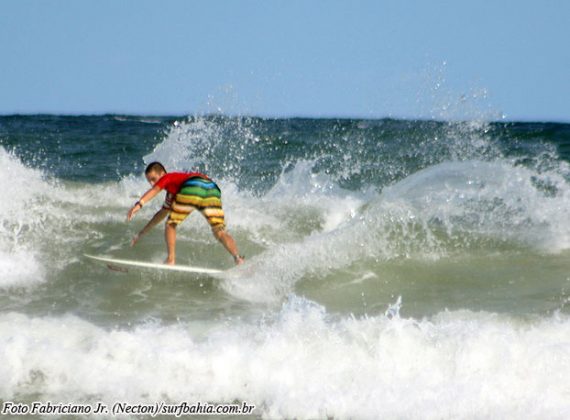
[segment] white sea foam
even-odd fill
[[[249,267],[229,273],[222,287],[229,292],[241,298],[256,301],[277,301],[290,292],[297,281],[310,274],[323,274],[367,258],[384,261],[405,258],[436,260],[455,252],[466,252],[483,242],[490,251],[494,245],[509,243],[511,247],[530,247],[537,252],[557,253],[570,248],[570,221],[566,215],[570,202],[570,188],[565,178],[553,171],[541,173],[506,161],[485,162],[481,161],[447,162],[424,169],[374,195],[349,192],[341,189],[325,176],[321,175],[311,178],[310,165],[303,162],[288,173],[284,173],[274,188],[256,202],[256,208],[264,213],[279,214],[292,200],[295,204],[294,213],[313,208],[324,222],[309,234],[271,246],[259,256],[250,260]],[[280,223],[280,229],[286,228],[286,223]]]
[[[44,282],[48,269],[55,269],[65,266],[66,262],[77,257],[78,247],[97,234],[88,224],[124,222],[128,204],[135,200],[129,200],[129,196],[136,197],[147,188],[142,179],[127,178],[116,184],[102,184],[96,185],[65,183],[47,177],[42,171],[25,166],[17,157],[0,147],[0,188],[4,193],[5,198],[0,203],[0,288],[13,287],[25,287]]]
[[[195,168],[202,164],[211,177],[219,174],[209,172],[211,167],[222,162],[224,173],[232,173],[240,169],[240,164],[251,164],[251,162],[244,162],[245,154],[245,145],[257,144],[260,140],[246,125],[243,119],[223,119],[219,121],[201,117],[179,122],[175,122],[165,134],[164,140],[156,146],[152,152],[144,157],[144,162],[159,161],[164,164],[167,169],[176,168],[180,170]],[[227,143],[228,135],[240,140]]]
[[[23,247],[18,247],[17,249],[8,252],[0,251],[0,288],[21,287],[31,286],[37,283],[41,283],[45,277],[45,270],[33,251],[27,250]]]
[[[456,233],[482,235],[500,240],[509,240],[531,246],[546,252],[558,252],[570,248],[570,220],[564,215],[570,206],[570,186],[563,176],[553,171],[538,172],[521,166],[515,166],[512,162],[499,160],[492,162],[471,161],[442,163],[418,172],[384,191],[382,201],[399,204],[410,209],[421,219],[427,221],[435,221],[440,228],[452,236]]]
[[[0,165],[2,172],[0,179],[0,189],[3,193],[3,198],[0,202],[0,212],[1,216],[0,229],[0,287],[7,287],[24,285],[41,281],[43,276],[43,271],[34,252],[24,238],[30,235],[30,231],[36,231],[43,228],[45,221],[45,214],[35,212],[35,207],[49,199],[50,187],[45,184],[40,171],[27,168],[20,161],[0,146]]]
[[[313,171],[316,161],[301,160],[283,170],[273,187],[261,196],[239,188],[230,180],[221,180],[228,227],[263,249],[259,256],[248,255],[249,270],[237,270],[228,276],[222,286],[230,293],[249,300],[278,301],[293,290],[295,283],[307,275],[325,273],[348,266],[365,258],[385,261],[400,258],[438,259],[452,252],[464,252],[479,241],[496,241],[534,248],[539,252],[559,252],[570,248],[570,224],[565,211],[570,207],[570,191],[567,180],[557,171],[539,171],[519,166],[508,160],[447,162],[428,167],[386,188],[381,192],[344,190],[331,176]],[[11,182],[5,181],[3,186],[13,199],[0,203],[3,219],[0,228],[0,268],[3,274],[0,287],[31,284],[41,281],[48,265],[52,268],[74,259],[71,249],[84,244],[100,233],[101,226],[123,223],[127,206],[149,188],[143,177],[127,177],[117,183],[91,185],[57,182],[45,178],[41,171],[28,168],[12,155],[0,148],[0,160],[13,176]],[[196,230],[210,237],[206,224],[186,222],[180,239],[197,238]],[[160,198],[154,203],[145,207],[136,223],[149,216],[160,204]],[[167,145],[187,137],[171,135],[164,143],[166,156],[172,152]],[[20,265],[24,254],[30,255],[30,264]],[[133,226],[124,225],[125,236]]]
[[[280,311],[261,322],[233,322],[196,335],[183,324],[164,326],[155,323],[126,330],[106,330],[72,316],[35,318],[16,313],[0,314],[0,399],[7,400],[39,393],[42,399],[67,401],[94,397],[111,403],[117,400],[156,402],[160,400],[225,402],[244,400],[256,405],[257,413],[266,418],[529,418],[568,418],[570,385],[567,379],[570,374],[570,318],[561,315],[526,322],[492,314],[467,312],[443,312],[433,318],[420,320],[381,316],[358,319],[351,317],[338,318],[327,314],[323,307],[292,295]]]

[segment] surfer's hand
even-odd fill
[[[137,234],[132,238],[131,243],[131,247],[132,247],[137,243],[140,238],[140,234]]]

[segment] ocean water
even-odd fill
[[[253,418],[415,418],[444,419],[500,418],[565,419],[570,417],[570,124],[329,119],[267,119],[244,117],[39,116],[0,116],[0,368],[0,401],[106,402],[154,403],[158,401],[228,403],[245,401],[256,406]],[[126,211],[149,187],[142,174],[146,162],[160,160],[171,170],[201,170],[221,186],[228,227],[248,263],[238,269],[213,237],[201,215],[192,215],[178,228],[177,263],[228,269],[220,278],[194,278],[190,275],[141,272],[117,273],[83,258],[84,253],[160,262],[166,257],[162,226],[158,226],[131,249],[130,240],[162,204],[162,196],[145,206],[132,222],[126,223]]]

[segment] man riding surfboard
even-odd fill
[[[236,264],[241,264],[245,261],[239,254],[235,241],[226,229],[221,199],[221,191],[217,184],[205,175],[198,172],[174,172],[168,173],[163,165],[159,162],[152,162],[146,167],[145,172],[146,179],[153,186],[128,210],[127,221],[131,220],[140,209],[164,189],[167,193],[163,206],[131,241],[133,247],[142,236],[168,216],[165,226],[165,237],[168,255],[165,264],[175,264],[176,227],[194,210],[198,210],[206,219],[210,225],[214,236],[232,256]]]

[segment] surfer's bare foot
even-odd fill
[[[234,260],[236,265],[240,265],[244,263],[245,261],[244,257],[242,256],[236,255],[238,256],[234,256]]]
[[[175,265],[175,259],[173,258],[167,258],[164,262],[164,264],[169,265]]]

